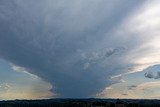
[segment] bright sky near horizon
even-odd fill
[[[69,98],[89,98],[93,97],[98,98],[125,98],[148,99],[160,99],[160,41],[160,0],[75,0],[29,0],[0,0],[0,100],[21,99]]]

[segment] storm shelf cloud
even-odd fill
[[[152,48],[146,51],[145,47],[151,47],[149,43],[145,46],[145,43],[149,41],[147,38],[151,37],[151,33],[143,33],[147,28],[147,23],[141,28],[135,27],[138,21],[143,23],[143,19],[138,19],[133,15],[131,18],[131,13],[138,14],[141,18],[141,14],[136,13],[136,8],[140,8],[144,2],[143,0],[139,1],[139,0],[130,1],[126,0],[77,0],[79,1],[72,0],[68,1],[64,0],[36,0],[32,1],[22,0],[0,0],[0,58],[6,60],[16,66],[25,68],[25,71],[37,76],[50,83],[53,87],[51,91],[59,96],[57,97],[69,97],[74,98],[93,97],[111,84],[121,81],[122,80],[113,81],[109,78],[112,76],[128,72],[128,68],[132,65],[134,66],[139,65],[144,65],[146,61],[144,61],[140,58],[152,56],[149,54],[142,55],[138,53],[147,53],[154,52]],[[156,59],[154,62],[147,60],[150,65],[157,64]],[[157,30],[153,26],[151,30]],[[153,19],[148,19],[148,23]],[[147,39],[142,39],[145,35]],[[142,9],[142,15],[145,10]]]

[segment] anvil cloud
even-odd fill
[[[159,49],[160,46],[156,48],[153,44],[158,37],[152,35],[153,30],[158,32],[155,33],[159,34],[158,30],[159,24],[151,26],[150,32],[148,29],[148,25],[153,24],[154,17],[150,17],[150,14],[147,14],[148,8],[142,5],[145,1],[133,0],[135,1],[121,0],[75,0],[68,1],[64,0],[34,0],[30,1],[24,0],[0,0],[0,58],[8,61],[15,66],[22,67],[28,72],[37,76],[54,85],[52,91],[63,97],[92,97],[103,90],[109,85],[121,81],[112,81],[111,76],[117,75],[129,72],[137,72],[137,69],[143,66],[147,67],[159,63],[156,59],[158,55],[153,59],[148,59],[144,62],[145,58],[150,58],[155,49]],[[144,21],[147,16],[147,23]],[[139,13],[135,10],[140,9]],[[150,38],[154,37],[151,42]],[[151,13],[154,15],[157,13]],[[139,25],[136,25],[138,21]],[[148,48],[148,50],[144,49]]]

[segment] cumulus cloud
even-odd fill
[[[160,78],[160,74],[159,69],[160,69],[160,65],[158,64],[159,65],[155,65],[148,68],[143,71],[146,72],[144,75],[146,78],[157,79],[159,79]]]
[[[151,78],[155,78],[155,75],[151,74],[153,73],[148,72],[144,74],[146,76],[144,77]]]
[[[152,3],[153,6],[149,7],[142,6],[143,1],[133,0],[135,1],[121,0],[104,1],[90,0],[86,1],[82,0],[77,1],[73,0],[68,1],[62,0],[44,0],[31,1],[13,0],[0,0],[0,57],[10,62],[16,66],[23,68],[28,72],[37,76],[51,83],[55,87],[53,91],[61,95],[61,97],[89,97],[99,92],[109,85],[124,80],[120,77],[114,80],[109,77],[128,72],[130,67],[131,72],[138,70],[132,68],[138,68],[137,65],[140,66],[145,65],[144,69],[152,65],[160,63],[159,50],[160,47],[159,42],[159,24],[154,23],[159,21],[159,15],[157,16],[158,11],[150,12],[151,9],[155,10],[160,6],[156,3]],[[140,5],[141,8],[132,15],[134,9],[139,8]]]

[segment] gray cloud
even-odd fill
[[[146,78],[148,78],[159,79],[160,77],[160,72],[157,72],[157,74],[153,74],[152,72],[147,72],[144,74]]]
[[[124,96],[128,96],[128,94],[121,94]]]
[[[147,78],[154,79],[159,79],[160,77],[160,71],[159,73],[160,65],[158,63],[157,65],[151,66],[143,71],[145,72],[144,76]]]
[[[110,57],[112,55],[116,54],[125,50],[125,48],[123,47],[118,47],[114,49],[108,49],[105,55],[106,57]]]
[[[128,85],[128,90],[132,90],[136,88],[138,86],[134,85],[130,85],[129,87]]]
[[[77,1],[73,0],[68,1],[62,0],[61,1],[57,0],[37,0],[33,1],[17,0],[1,0],[0,3],[0,57],[14,64],[25,68],[29,72],[38,76],[51,83],[55,87],[53,91],[60,94],[62,98],[63,97],[89,97],[99,92],[112,83],[109,77],[123,72],[128,72],[124,70],[128,63],[124,61],[125,57],[121,55],[121,52],[125,50],[124,45],[130,41],[118,40],[108,33],[116,27],[133,8],[141,3],[137,0],[132,1],[124,0],[120,1],[120,0],[105,1],[97,0],[87,0],[89,1],[81,0]],[[103,48],[105,47],[112,47],[110,48]],[[104,43],[104,37],[106,40]],[[110,57],[114,55],[114,57]]]
[[[152,73],[148,72],[147,71],[144,75],[146,76],[144,77],[151,78],[155,78],[155,77]]]

